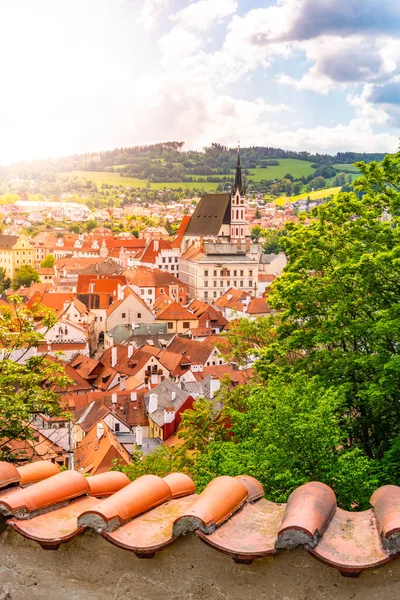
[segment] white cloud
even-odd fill
[[[169,10],[171,5],[170,0],[143,0],[143,5],[140,14],[140,21],[147,30],[153,29],[156,25],[158,20],[163,16],[167,14]]]
[[[180,25],[189,29],[202,30],[206,30],[212,26],[220,23],[235,13],[239,3],[235,0],[199,0],[181,10],[170,18]]]

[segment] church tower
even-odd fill
[[[230,236],[230,241],[234,243],[245,243],[248,236],[248,226],[246,222],[246,200],[243,187],[242,172],[240,158],[240,153],[238,148],[237,164],[236,168],[235,181],[231,193],[231,213]]]

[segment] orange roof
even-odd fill
[[[155,263],[158,255],[162,250],[172,250],[171,244],[166,240],[151,240],[146,247],[143,252],[139,257],[140,261],[146,263]]]
[[[260,273],[258,277],[258,281],[261,282],[272,282],[276,279],[276,275],[264,273]]]
[[[149,308],[139,295],[137,294],[128,286],[124,288],[123,297],[119,300],[114,301],[107,309],[107,317],[111,314],[130,296],[134,297],[148,312]]]
[[[247,313],[252,315],[269,313],[272,311],[271,310],[265,299],[266,298],[256,298],[252,300],[251,300],[247,308]]]
[[[77,447],[75,451],[75,469],[81,473],[93,475],[109,471],[112,465],[112,461],[116,459],[122,463],[129,464],[130,460],[130,456],[104,421],[100,421],[103,433],[99,440],[98,437],[98,423],[92,428]]]
[[[191,216],[189,215],[184,215],[182,218],[181,222],[178,229],[176,233],[177,236],[180,236],[184,234],[188,226],[191,219]]]
[[[32,308],[35,304],[39,304],[43,305],[48,308],[52,309],[56,311],[64,311],[64,304],[67,302],[72,303],[76,295],[72,293],[63,293],[45,292],[41,294],[37,291],[29,300],[27,304],[28,308]]]
[[[78,277],[77,292],[78,294],[95,293],[99,294],[102,293],[107,293],[111,295],[118,290],[118,284],[122,285],[126,285],[126,277],[123,275],[105,275],[101,276],[93,274],[80,274]],[[93,290],[91,290],[91,284],[93,284]]]
[[[167,271],[158,269],[152,269],[148,267],[138,267],[133,270],[129,269],[124,272],[126,275],[129,284],[138,286],[139,287],[167,287],[171,285],[178,285],[181,287],[186,287],[186,285],[176,277]]]
[[[156,320],[199,320],[193,313],[188,311],[187,309],[177,302],[173,301],[172,303],[168,305],[165,309],[156,315]]]

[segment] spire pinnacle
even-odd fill
[[[242,172],[240,158],[240,142],[239,140],[238,145],[237,163],[236,167],[235,180],[233,188],[233,192],[236,193],[239,188],[239,192],[242,196],[243,191],[243,187]]]

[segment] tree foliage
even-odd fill
[[[39,276],[36,270],[30,265],[22,265],[15,275],[12,281],[12,287],[14,291],[18,290],[21,286],[29,287],[32,283],[39,282],[40,280]]]
[[[36,307],[31,310],[26,307],[18,296],[11,296],[9,307],[0,307],[0,345],[2,356],[0,363],[0,459],[16,459],[9,447],[12,440],[22,441],[32,439],[33,432],[30,426],[37,413],[43,413],[49,416],[55,416],[64,414],[55,388],[63,388],[72,382],[66,377],[62,364],[31,353],[44,338],[37,330],[38,318],[47,330],[57,321],[56,313],[43,307]]]
[[[41,261],[40,266],[42,268],[53,268],[55,263],[55,259],[54,255],[50,254],[49,254]]]

